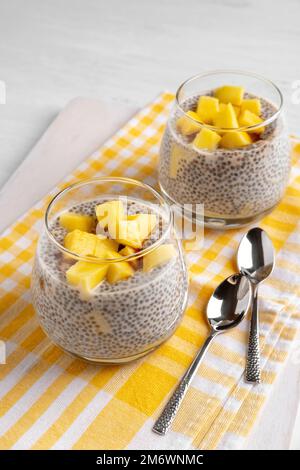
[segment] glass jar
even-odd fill
[[[84,181],[68,187],[55,196],[48,206],[45,217],[45,227],[38,243],[32,277],[32,289],[33,303],[43,329],[53,342],[67,352],[77,357],[99,363],[122,363],[141,357],[155,348],[172,335],[183,315],[186,306],[188,285],[187,273],[180,242],[177,239],[169,206],[158,192],[146,184],[128,178],[98,178]],[[60,217],[63,213],[68,212],[87,215],[95,218],[94,234],[103,239],[103,232],[99,233],[95,213],[95,205],[112,200],[120,200],[125,204],[129,215],[144,213],[154,214],[159,222],[140,250],[123,256],[117,255],[104,258],[87,255],[83,256],[66,248],[64,242],[67,231],[61,226]],[[124,261],[134,268],[134,273],[131,277],[111,283],[106,278],[88,293],[67,281],[66,272],[77,263],[83,263],[88,267],[106,266],[108,270]],[[157,253],[165,245],[172,246],[172,256],[152,269],[145,270],[145,260]],[[118,251],[123,246],[118,244]]]
[[[161,142],[159,170],[159,181],[161,190],[168,201],[181,207],[187,204],[203,204],[205,226],[215,228],[235,228],[254,222],[273,210],[282,197],[288,181],[290,166],[290,145],[282,113],[283,96],[277,86],[270,81],[255,74],[235,71],[215,71],[192,77],[180,86]],[[225,85],[244,86],[246,99],[259,98],[261,105],[261,124],[239,127],[234,129],[218,127],[201,123],[187,112],[196,110],[198,100],[201,95],[213,95],[214,90]],[[231,132],[247,132],[252,138],[252,143],[243,147],[229,148],[218,147],[212,150],[195,147],[194,136],[204,128],[216,132],[221,136]],[[183,116],[196,129],[194,134],[184,135],[178,127],[178,120]],[[257,130],[262,127],[265,131],[258,135]]]

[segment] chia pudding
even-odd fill
[[[193,144],[193,136],[185,136],[178,129],[177,122],[184,112],[195,111],[200,94],[184,99],[179,107],[175,105],[172,111],[165,130],[160,149],[159,180],[161,189],[168,199],[177,205],[190,204],[204,204],[205,221],[221,222],[224,226],[248,223],[273,209],[281,199],[288,181],[290,166],[290,146],[282,116],[265,126],[264,131],[249,145],[239,148],[217,148],[212,151],[196,148]],[[261,105],[261,117],[264,121],[276,113],[277,109],[275,105],[263,98],[259,97]],[[258,98],[248,93],[244,97],[250,99]],[[207,92],[205,96],[212,96],[213,92]]]
[[[176,250],[176,256],[148,272],[142,270],[142,258],[136,259],[136,269],[132,277],[112,284],[105,279],[94,289],[91,295],[83,295],[80,289],[69,284],[66,279],[66,271],[74,264],[74,260],[65,256],[45,231],[39,239],[33,272],[32,285],[33,303],[38,314],[41,325],[50,338],[59,346],[68,352],[91,361],[116,363],[140,357],[168,338],[175,330],[183,315],[187,296],[187,274],[180,245],[177,240],[169,236],[168,243],[173,243]],[[94,216],[95,206],[108,200],[103,197],[70,207],[69,212]],[[131,199],[128,203],[128,214],[136,214],[155,211],[152,205]],[[51,223],[50,229],[58,243],[62,244],[66,233],[59,223],[59,214]],[[166,222],[162,214],[157,212],[160,222],[143,245],[143,249],[159,239],[162,225]]]

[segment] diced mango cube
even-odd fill
[[[233,105],[233,106],[234,109],[237,119],[241,111],[241,108],[239,106]]]
[[[134,220],[125,220],[119,222],[118,230],[117,235],[117,241],[121,244],[130,246],[134,248],[142,248],[142,241],[140,235],[138,222]]]
[[[176,123],[177,127],[183,135],[188,136],[194,134],[200,130],[201,129],[201,125],[194,121],[196,121],[201,122],[199,117],[196,113],[192,111],[188,111],[187,113],[179,118]]]
[[[96,258],[109,259],[122,258],[122,256],[118,251],[107,249],[109,250],[104,251],[102,256],[97,256],[97,251],[96,254]]]
[[[120,200],[115,200],[109,201],[96,206],[96,214],[100,228],[108,228],[110,235],[115,240],[119,222],[125,218],[123,202]]]
[[[108,264],[96,264],[82,261],[78,261],[73,265],[66,271],[66,277],[68,282],[72,285],[76,286],[85,293],[89,293],[98,285],[103,281],[107,273],[108,268]]]
[[[78,255],[87,256],[94,256],[96,245],[96,235],[90,234],[86,232],[77,229],[71,232],[70,232],[65,236],[64,243],[65,248],[74,253]]]
[[[122,262],[117,262],[109,265],[107,273],[107,278],[108,282],[112,284],[121,280],[124,280],[134,275],[134,270],[131,265],[127,262],[125,261],[120,261]]]
[[[206,128],[203,128],[197,135],[194,140],[193,143],[194,147],[201,149],[214,150],[216,149],[221,138],[218,133]]]
[[[180,162],[180,161],[182,157],[182,148],[175,144],[172,147],[170,155],[170,161],[169,174],[170,178],[176,178]]]
[[[110,251],[114,252],[115,248],[119,245],[113,240],[103,239],[98,236],[94,234],[81,231],[77,229],[68,233],[64,240],[64,246],[70,251],[78,255],[83,256],[94,256],[100,258],[104,258],[108,257],[106,252]],[[108,256],[111,258],[112,256]]]
[[[214,121],[214,125],[219,128],[229,129],[232,128],[237,128],[239,127],[237,118],[233,107],[231,103],[229,103],[222,106],[221,105],[220,110],[217,114]]]
[[[239,123],[241,127],[244,127],[253,126],[262,122],[262,119],[258,116],[247,109],[243,111],[239,117]],[[266,129],[262,126],[252,130],[247,130],[247,132],[252,133],[261,134]]]
[[[239,115],[241,111],[241,107],[236,105],[232,105],[236,116],[238,118]],[[222,111],[220,110],[225,110],[227,105],[224,103],[220,103],[219,110]]]
[[[136,254],[137,252],[135,249],[129,246],[126,246],[120,250],[119,254],[125,257]],[[138,267],[138,259],[134,259],[134,260],[128,262],[133,266],[136,270]]]
[[[209,96],[200,96],[197,106],[197,114],[203,123],[212,124],[215,117],[219,110],[219,100],[216,98]]]
[[[128,246],[124,246],[119,252],[122,256],[129,256],[137,253],[137,249],[136,251],[133,247]]]
[[[100,234],[95,235],[100,239],[102,245],[103,245],[109,250],[111,250],[117,252],[119,247],[119,243],[117,241],[107,237],[107,236]]]
[[[126,218],[129,220],[133,220],[137,222],[138,224],[139,235],[141,240],[143,241],[148,238],[149,234],[152,232],[155,227],[157,223],[157,218],[155,214],[148,214],[138,213],[140,214],[131,215]]]
[[[218,98],[220,102],[225,103],[230,103],[233,105],[241,105],[243,99],[244,93],[244,88],[239,86],[237,86],[225,85],[215,90],[214,94],[216,98]]]
[[[248,110],[255,114],[259,116],[261,112],[261,103],[259,99],[244,99],[241,104],[241,112]]]
[[[159,266],[166,263],[173,258],[177,256],[177,252],[173,244],[163,244],[158,247],[154,250],[144,256],[143,261],[143,271],[148,272],[157,266]]]
[[[81,231],[91,232],[95,227],[95,221],[94,217],[88,215],[80,214],[69,212],[65,212],[60,215],[59,219],[61,226],[67,230],[68,231],[72,231],[76,229],[83,230]]]
[[[229,149],[234,148],[243,147],[248,145],[252,143],[251,137],[249,136],[247,132],[232,131],[234,132],[229,132],[224,134],[221,140],[220,145],[221,147]]]

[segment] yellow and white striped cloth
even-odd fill
[[[150,355],[129,365],[117,366],[93,366],[67,356],[48,339],[40,329],[31,303],[30,290],[30,276],[36,241],[42,227],[42,219],[48,196],[3,233],[0,242],[0,337],[7,345],[7,365],[0,365],[0,449],[31,449],[216,449],[241,448],[255,421],[286,358],[299,322],[300,248],[299,219],[300,165],[296,157],[300,145],[296,143],[291,181],[283,200],[276,210],[262,221],[261,225],[271,236],[277,251],[277,266],[271,279],[267,281],[261,290],[261,312],[262,384],[255,387],[244,383],[243,376],[248,328],[248,320],[232,332],[221,337],[212,345],[169,434],[165,438],[151,433],[151,428],[169,394],[191,361],[207,334],[207,328],[204,318],[205,306],[212,291],[221,280],[236,270],[234,262],[236,250],[243,231],[215,232],[207,229],[202,252],[187,254],[191,278],[188,308],[181,324],[171,339]],[[78,179],[103,175],[125,175],[156,185],[158,148],[173,96],[165,92],[148,107],[140,112],[97,152],[60,185],[52,191],[52,195],[64,186]]]

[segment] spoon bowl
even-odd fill
[[[255,227],[247,232],[242,239],[238,248],[237,261],[238,267],[240,271],[248,276],[253,283],[260,283],[270,276],[274,268],[275,262],[275,256],[272,242],[265,231],[259,227]]]
[[[234,327],[243,319],[248,309],[251,297],[251,288],[250,283],[246,276],[239,274],[235,274],[224,280],[214,291],[208,303],[206,312],[208,321],[213,331],[217,332],[221,332]]]

